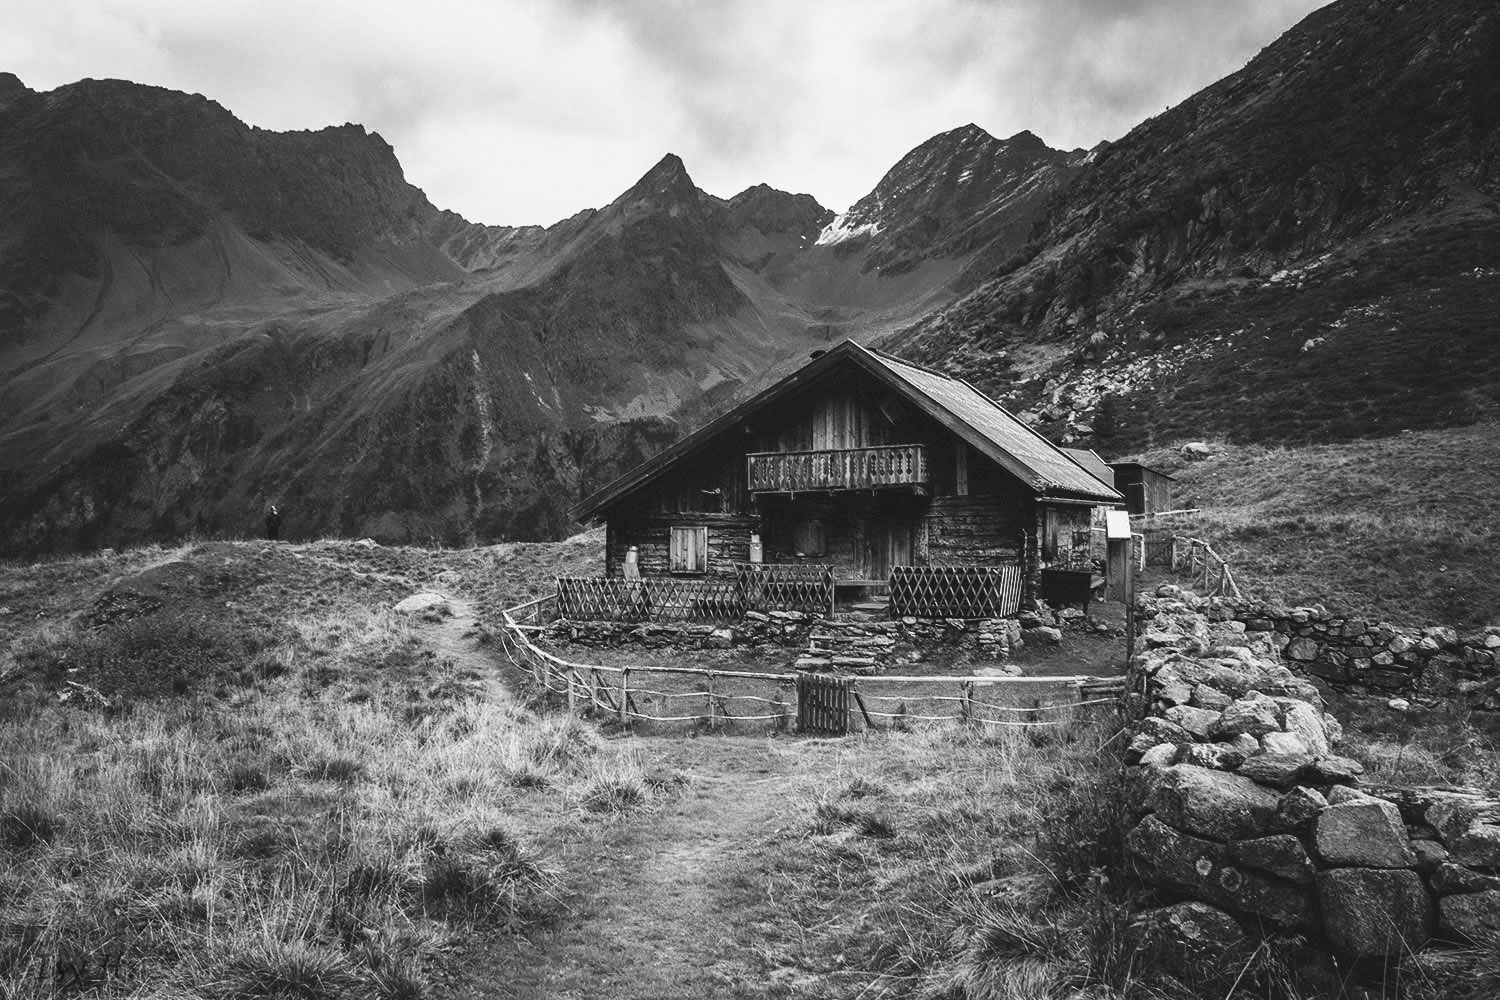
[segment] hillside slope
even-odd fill
[[[944,195],[904,207],[903,266],[877,268],[878,248],[817,246],[833,215],[811,198],[758,185],[725,200],[698,190],[680,159],[669,154],[613,202],[545,228],[480,226],[435,208],[405,179],[389,145],[355,125],[286,135],[249,128],[209,99],[118,81],[85,81],[40,95],[9,76],[0,89],[0,403],[0,552],[37,553],[204,532],[252,532],[265,504],[281,503],[293,536],[336,534],[446,541],[558,536],[570,530],[562,512],[575,500],[677,436],[672,413],[730,395],[768,370],[838,336],[877,337],[953,299],[949,284],[983,238],[951,235],[966,210]],[[953,171],[930,155],[906,184],[941,186]],[[986,218],[1004,231],[1027,226],[989,205]],[[971,144],[996,145],[971,129]]]
[[[1024,250],[998,268],[963,301],[907,330],[892,345],[930,361],[984,373],[982,384],[1039,416],[1049,433],[1118,450],[1196,432],[1267,441],[1389,434],[1401,429],[1467,424],[1496,411],[1500,349],[1487,320],[1500,305],[1500,13],[1485,0],[1416,0],[1402,4],[1341,0],[1309,16],[1240,70],[1103,147],[1049,207]]]

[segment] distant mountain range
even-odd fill
[[[287,509],[286,532],[452,543],[565,534],[567,505],[824,344],[847,336],[956,369],[1057,438],[1117,452],[1193,433],[1272,441],[1359,436],[1482,420],[1500,405],[1500,164],[1500,11],[1482,0],[1342,0],[1308,17],[1241,70],[1106,146],[1060,152],[1027,131],[1000,141],[972,124],[935,136],[902,158],[867,196],[837,218],[810,196],[755,186],[726,200],[698,190],[680,159],[668,154],[617,200],[546,228],[482,226],[436,208],[404,178],[391,147],[356,124],[297,134],[252,129],[207,98],[119,81],[84,81],[41,94],[0,73],[0,553],[22,554],[254,528],[267,502]]]

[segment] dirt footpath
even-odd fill
[[[838,749],[822,742],[785,739],[706,736],[623,738],[618,742],[649,772],[677,774],[682,782],[650,805],[620,816],[576,825],[560,841],[540,845],[565,868],[576,894],[556,927],[525,938],[492,942],[475,959],[459,995],[543,1000],[766,996],[767,978],[796,978],[791,969],[777,969],[758,921],[776,888],[757,872],[756,849],[804,810],[813,787],[828,781],[820,766],[836,759]]]

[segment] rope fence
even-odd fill
[[[556,597],[548,596],[502,611],[501,641],[511,660],[527,672],[538,689],[566,703],[570,712],[617,720],[620,724],[693,724],[715,729],[745,724],[791,731],[799,719],[797,672],[728,671],[686,666],[618,666],[572,662],[538,646],[530,636],[555,608]],[[980,727],[1053,727],[1069,723],[1079,709],[1118,704],[1125,679],[1078,676],[1056,677],[1009,677],[872,675],[843,678],[853,698],[848,720],[850,730],[900,729],[914,723],[964,724]]]

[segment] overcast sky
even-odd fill
[[[1028,128],[1057,148],[1087,147],[1112,138],[1240,66],[1322,0],[415,0],[398,4],[374,0],[9,0],[0,42],[0,66],[40,91],[87,77],[117,77],[206,95],[252,125],[283,131],[358,122],[393,144],[408,177],[438,206],[490,224],[548,223],[614,199],[667,152],[680,154],[699,187],[726,198],[757,182],[807,194],[840,211],[870,190],[903,153],[933,135],[973,121],[1001,139]]]

